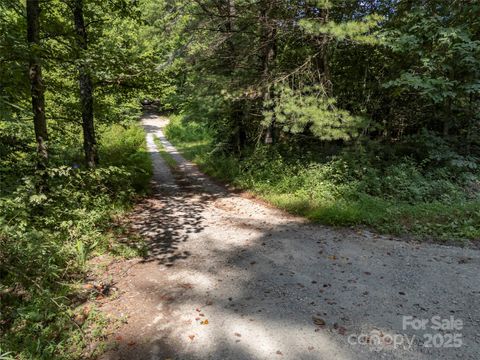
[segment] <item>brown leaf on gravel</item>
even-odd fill
[[[278,350],[276,353],[278,355],[284,356],[283,355],[283,353],[282,352]]]
[[[324,326],[326,323],[324,319],[316,315],[312,316],[312,317],[314,324],[315,324],[319,326]]]
[[[191,335],[187,336],[189,337],[191,341],[193,341],[195,337],[195,335]]]
[[[130,341],[126,344],[129,346],[133,346],[137,343],[134,341]]]
[[[239,337],[243,336],[239,333],[234,333],[235,336]]]

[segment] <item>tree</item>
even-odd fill
[[[84,145],[85,160],[87,167],[92,168],[98,165],[99,160],[98,157],[97,144],[95,134],[93,102],[93,85],[90,72],[82,58],[78,67],[80,94],[80,99],[82,118],[83,137]],[[73,5],[73,13],[75,29],[77,35],[76,39],[79,52],[86,51],[88,47],[88,39],[83,12],[83,0],[74,0]]]
[[[40,7],[39,0],[27,0],[27,39],[30,46],[29,59],[29,75],[31,87],[31,99],[34,118],[34,122],[35,138],[37,143],[38,161],[38,167],[42,169],[45,168],[48,157],[47,145],[48,137],[47,126],[45,114],[45,90],[42,78],[42,70],[38,54],[40,47]]]

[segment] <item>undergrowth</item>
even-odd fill
[[[324,224],[345,226],[356,225],[366,225],[380,232],[398,235],[407,234],[440,242],[454,241],[460,244],[468,240],[478,240],[480,236],[480,184],[476,159],[465,158],[458,155],[437,139],[427,134],[404,143],[420,150],[426,155],[421,160],[401,155],[401,150],[387,154],[380,154],[386,147],[382,146],[366,148],[359,144],[336,154],[315,153],[309,149],[282,148],[282,146],[258,146],[245,152],[241,158],[225,154],[213,140],[213,133],[200,123],[174,115],[166,130],[166,136],[189,159],[197,163],[204,172],[243,189],[248,189],[280,208]]]
[[[83,346],[101,336],[101,328],[89,332],[89,341],[85,340],[86,329],[102,320],[98,314],[80,326],[73,320],[75,315],[72,305],[78,300],[76,294],[88,269],[88,259],[94,255],[108,253],[125,257],[136,256],[141,249],[116,242],[116,234],[119,230],[113,219],[126,211],[135,197],[147,191],[151,170],[151,163],[146,149],[143,130],[135,122],[125,126],[115,125],[100,129],[101,145],[99,149],[101,166],[90,171],[77,165],[77,160],[82,157],[80,141],[73,147],[62,148],[52,145],[50,150],[52,154],[48,169],[44,171],[35,170],[32,148],[14,151],[13,147],[0,149],[8,156],[2,157],[1,167],[2,187],[0,191],[0,287],[1,311],[0,328],[2,339],[0,354],[18,359],[75,359],[84,357]],[[36,191],[39,182],[43,182],[45,189],[42,194]]]

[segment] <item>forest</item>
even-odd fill
[[[151,192],[152,165],[140,119],[145,106],[171,118],[164,132],[169,141],[208,175],[288,212],[328,226],[366,228],[378,233],[455,246],[479,246],[480,231],[480,2],[463,0],[79,0],[1,0],[0,5],[0,305],[0,359],[84,359],[89,343],[103,338],[103,315],[92,311],[85,323],[79,324],[75,310],[92,258],[107,254],[125,260],[145,255],[145,247],[140,239],[135,245],[117,240],[131,235],[121,220],[137,202]]]

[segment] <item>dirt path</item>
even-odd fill
[[[212,183],[178,153],[165,139],[162,132],[166,119],[149,114],[143,120],[155,168],[155,195],[138,206],[131,219],[133,225],[149,242],[149,255],[145,259],[129,261],[127,274],[116,280],[120,295],[104,306],[104,311],[129,317],[112,339],[119,347],[103,355],[101,359],[388,359],[478,359],[480,352],[480,251],[397,241],[369,233],[314,225],[257,202],[235,195]],[[441,331],[432,329],[428,323],[425,330],[402,329],[403,315],[429,320],[435,315],[447,320],[452,316],[463,323],[463,329]],[[152,139],[156,134],[179,165],[173,174],[159,155]],[[428,334],[438,334],[434,344],[455,345],[446,333],[459,333],[462,346],[456,348],[423,347],[429,344]],[[406,342],[415,336],[411,348]],[[405,344],[399,346],[400,334]]]

